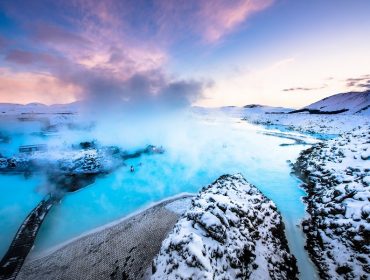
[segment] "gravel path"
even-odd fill
[[[168,207],[172,203],[182,201],[187,204],[191,200],[188,195],[184,197],[171,199],[160,203],[138,214],[124,220],[114,225],[97,232],[86,235],[41,258],[32,260],[32,256],[27,260],[19,274],[17,279],[37,280],[44,279],[61,279],[66,280],[71,279],[75,280],[80,279],[141,279],[145,278],[145,273],[151,270],[151,264],[154,257],[160,250],[161,243],[176,223],[182,211],[171,211],[172,207]]]

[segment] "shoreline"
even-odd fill
[[[123,217],[110,222],[101,226],[99,226],[91,230],[84,232],[77,236],[63,242],[50,248],[40,252],[36,253],[31,252],[28,258],[32,261],[45,257],[68,245],[85,237],[93,234],[97,234],[100,232],[120,224],[130,219],[135,216],[139,215],[144,212],[150,209],[163,204],[168,204],[181,199],[193,197],[197,194],[192,193],[183,192],[176,195],[160,200],[156,202],[153,202],[144,207],[140,208],[133,212]]]
[[[176,202],[182,201],[186,206],[191,204],[192,194],[183,193],[150,205],[127,216],[72,239],[35,256],[30,255],[18,275],[18,279],[117,279],[144,279],[146,271],[150,271],[152,261],[155,255],[159,252],[162,242],[180,217],[182,213],[174,208],[182,208]]]

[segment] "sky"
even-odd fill
[[[370,0],[349,1],[345,0],[211,0],[68,0],[35,0],[31,1],[11,0],[1,0],[0,5],[0,102],[21,103],[41,102],[47,104],[73,102],[77,100],[88,100],[99,106],[124,103],[133,104],[164,104],[171,107],[194,106],[205,106],[209,107],[254,104],[260,104],[298,108],[339,92],[370,90]]]

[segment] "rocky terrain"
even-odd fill
[[[212,184],[203,188],[193,201],[191,206],[176,224],[173,230],[163,242],[160,252],[153,262],[152,279],[297,279],[296,259],[290,253],[288,248],[281,217],[272,201],[267,198],[254,186],[248,183],[241,175],[223,175]]]
[[[149,145],[145,148],[140,149],[130,152],[121,149],[115,146],[102,146],[93,141],[91,142],[81,142],[80,144],[60,149],[55,147],[47,148],[46,146],[41,149],[39,146],[31,146],[37,150],[29,152],[21,152],[10,157],[4,157],[0,155],[0,173],[13,173],[29,175],[35,172],[46,172],[51,178],[50,182],[58,187],[69,185],[73,180],[77,185],[75,178],[87,181],[92,177],[108,173],[121,166],[125,165],[124,161],[128,159],[139,157],[144,154],[156,154],[164,152],[163,148]],[[78,187],[72,187],[73,191]]]
[[[320,143],[302,152],[294,166],[295,171],[305,182],[304,187],[308,194],[306,198],[309,216],[303,223],[303,227],[308,239],[307,248],[323,279],[369,279],[370,271],[370,159],[370,129],[369,125],[363,125],[343,134],[335,139]]]

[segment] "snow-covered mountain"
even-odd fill
[[[276,107],[264,105],[255,104],[251,104],[243,107],[246,112],[255,113],[268,113],[266,114],[286,113],[291,111],[294,109],[282,107]]]
[[[69,113],[73,113],[78,112],[82,104],[80,101],[66,104],[59,104],[47,105],[40,103],[31,103],[23,105],[24,104],[6,103],[0,103],[0,113],[8,115],[29,114],[36,114]]]
[[[323,99],[307,106],[302,109],[310,110],[319,111],[318,113],[323,112],[334,112],[350,114],[370,114],[370,90],[363,92],[354,92],[340,93]]]

